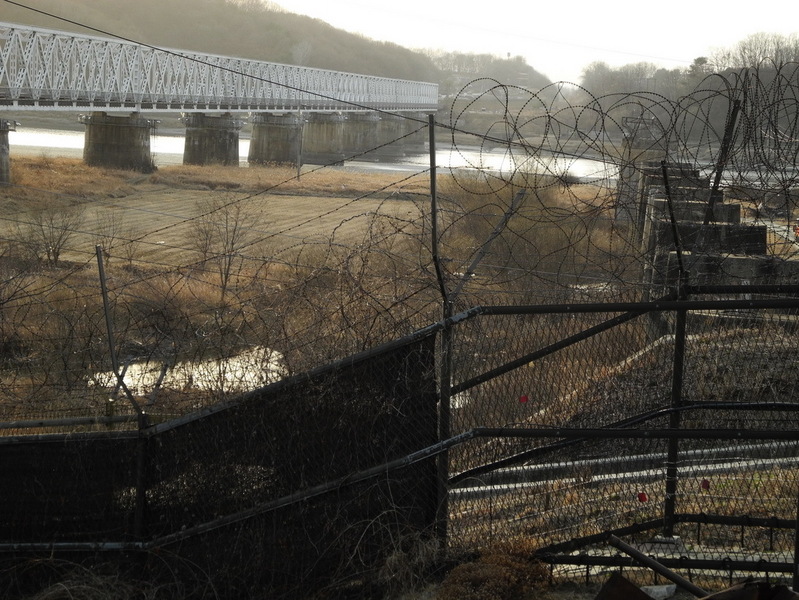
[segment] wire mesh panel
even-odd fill
[[[91,438],[79,434],[71,437],[54,435],[23,439],[3,438],[0,444],[0,476],[3,482],[0,539],[2,543],[15,542],[36,543],[130,541],[134,533],[134,512],[129,506],[135,501],[137,444],[136,435],[98,434]],[[129,498],[126,490],[134,490]]]
[[[487,358],[482,356],[479,343],[467,348],[474,365],[489,363],[491,376],[472,375],[452,389],[469,389],[455,398],[454,422],[461,422],[459,430],[486,429],[486,433],[451,453],[450,497],[451,543],[468,548],[490,540],[531,544],[542,559],[561,565],[557,573],[583,573],[581,565],[625,565],[629,559],[607,544],[611,534],[630,536],[637,546],[710,582],[754,572],[774,576],[791,574],[795,547],[795,515],[799,492],[797,450],[799,423],[793,387],[796,338],[791,318],[778,310],[726,310],[720,307],[689,312],[685,328],[679,327],[680,318],[634,312],[635,318],[593,336],[556,335],[564,344],[551,344],[543,335],[543,349],[519,344],[500,358],[509,367],[503,372],[490,341],[494,319],[513,321],[513,333],[501,325],[502,338],[536,340],[536,316],[519,306],[516,316],[482,317],[461,323],[465,331],[480,329],[473,339],[487,341]],[[570,332],[579,322],[587,333],[595,330],[596,318],[572,305],[564,329]],[[548,329],[558,325],[558,316],[541,307],[540,323]],[[465,412],[461,403],[476,398],[483,403],[479,411]],[[646,342],[665,323],[671,332]]]
[[[6,438],[1,446],[3,486],[2,544],[25,541],[29,550],[38,552],[64,542],[85,549],[145,551],[140,577],[160,577],[190,565],[193,576],[213,585],[225,598],[270,589],[273,597],[295,597],[300,589],[317,588],[334,578],[343,579],[377,568],[388,554],[410,539],[429,536],[437,509],[436,465],[430,460],[406,460],[407,456],[436,442],[436,401],[433,334],[423,338],[279,383],[203,413],[121,436],[99,435]],[[115,542],[102,548],[100,542]]]
[[[662,463],[652,457],[666,453],[663,443],[648,440],[646,444],[576,437],[557,440],[513,436],[513,430],[568,427],[575,429],[618,425],[637,415],[650,427],[663,426],[663,416],[648,414],[669,401],[672,343],[646,344],[648,319],[641,316],[594,335],[583,336],[579,334],[610,320],[607,315],[575,314],[517,315],[474,319],[462,328],[480,331],[473,337],[490,342],[496,330],[503,332],[498,337],[514,345],[501,355],[488,350],[484,359],[481,345],[469,346],[469,352],[498,369],[500,363],[523,362],[519,367],[472,387],[455,397],[454,419],[459,431],[477,427],[508,428],[508,435],[500,439],[481,439],[459,449],[451,454],[453,537],[467,546],[486,536],[486,527],[499,536],[525,536],[543,544],[559,539],[588,535],[626,522],[644,519],[662,499],[663,492],[650,484],[661,477]],[[572,338],[572,342],[561,347],[554,343]],[[649,489],[646,503],[637,499]],[[505,506],[500,517],[494,507]]]

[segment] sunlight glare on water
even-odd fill
[[[561,158],[511,154],[500,149],[481,152],[477,149],[452,148],[436,151],[436,165],[444,169],[474,169],[505,173],[510,173],[519,170],[524,172],[550,174],[561,178],[572,177],[584,182],[598,182],[615,180],[618,169],[613,165],[590,159],[567,157]],[[64,131],[41,129],[21,129],[9,132],[9,143],[12,156],[15,152],[33,154],[62,154],[66,156],[78,156],[82,153],[84,142],[84,133],[75,131]],[[151,139],[151,152],[157,165],[168,165],[181,164],[185,145],[185,136],[153,135]],[[404,157],[401,163],[421,170],[429,167],[429,156],[425,154]],[[249,153],[250,139],[239,139],[239,156],[244,167]],[[375,163],[358,163],[366,168],[376,170],[391,169],[390,165],[379,165]]]

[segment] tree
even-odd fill
[[[589,64],[583,71],[581,81],[581,85],[589,91],[593,96],[598,97],[617,91],[616,74],[614,70],[606,63],[602,61],[597,61]]]
[[[712,61],[717,71],[721,71],[731,69],[756,68],[765,62],[778,66],[791,62],[799,62],[799,34],[785,35],[761,32],[746,37],[731,48],[719,50],[712,55]]]
[[[193,222],[190,241],[204,265],[209,265],[217,275],[220,288],[220,302],[224,302],[226,294],[235,274],[244,262],[240,252],[254,241],[255,235],[250,226],[254,218],[239,201],[220,198],[216,198],[200,206],[200,213]]]
[[[63,208],[48,208],[31,213],[30,220],[20,226],[18,233],[18,240],[38,262],[45,262],[52,267],[57,267],[62,254],[68,243],[82,225],[84,212],[82,208],[67,207]]]

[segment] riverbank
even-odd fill
[[[85,114],[91,114],[91,110],[87,108],[86,110],[52,111],[43,110],[27,111],[0,111],[0,118],[18,123],[18,130],[51,130],[84,133],[85,127],[80,121],[80,115]],[[180,121],[180,113],[170,112],[158,113],[154,112],[143,115],[148,119],[156,121],[158,134],[172,136],[182,136],[185,132],[185,128]],[[246,137],[249,137],[249,132],[245,132]],[[126,114],[132,111],[122,112]]]

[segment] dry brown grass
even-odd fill
[[[148,175],[127,171],[94,168],[74,159],[53,159],[42,156],[12,160],[12,186],[0,189],[0,217],[6,217],[0,224],[0,239],[19,240],[32,216],[41,211],[73,209],[83,212],[82,225],[72,238],[63,259],[80,263],[92,260],[95,245],[112,246],[113,263],[172,266],[189,264],[197,258],[190,253],[192,221],[209,201],[240,204],[257,217],[250,221],[268,247],[251,247],[247,254],[259,256],[280,254],[278,260],[291,260],[282,252],[300,242],[328,245],[334,232],[338,243],[360,243],[375,214],[397,215],[404,223],[418,218],[412,199],[428,194],[428,184],[425,175],[394,174],[368,174],[339,169],[328,169],[305,172],[298,181],[294,169],[279,166],[254,168],[170,166]],[[116,227],[116,240],[106,239],[110,223]]]
[[[265,191],[304,195],[333,195],[350,197],[369,194],[379,190],[383,195],[396,193],[429,194],[429,180],[426,174],[411,175],[392,173],[365,173],[355,170],[305,167],[299,179],[295,168],[284,166],[273,166],[244,168],[216,166],[166,166],[147,176],[137,172],[88,166],[78,159],[56,158],[43,155],[37,157],[16,157],[11,160],[11,177],[13,187],[3,195],[14,196],[44,191],[82,198],[123,197],[132,193],[142,184],[158,184],[173,188],[211,190],[234,190],[252,193]]]
[[[400,192],[419,194],[429,194],[429,181],[425,174],[413,175],[410,180],[396,183],[405,176],[399,176],[395,173],[365,173],[352,170],[324,168],[304,168],[298,180],[296,168],[284,166],[254,167],[245,168],[183,165],[163,167],[149,177],[150,181],[176,187],[208,189],[223,189],[253,192],[268,190],[272,193],[280,193],[304,195],[332,195],[349,197],[372,194],[378,189],[382,195]]]
[[[456,566],[446,577],[437,591],[436,598],[440,600],[529,600],[541,598],[547,586],[548,570],[546,566],[532,559],[519,547],[491,548],[481,553],[476,559]]]
[[[41,192],[55,193],[78,198],[124,196],[133,191],[133,183],[142,178],[141,174],[123,170],[105,169],[87,166],[81,161],[65,158],[52,158],[44,155],[40,157],[23,157],[11,159],[11,179],[13,186],[4,190],[2,196],[9,198],[22,198],[26,200],[25,209],[38,208],[28,203],[36,200]],[[65,203],[69,202],[70,198],[63,198]]]

